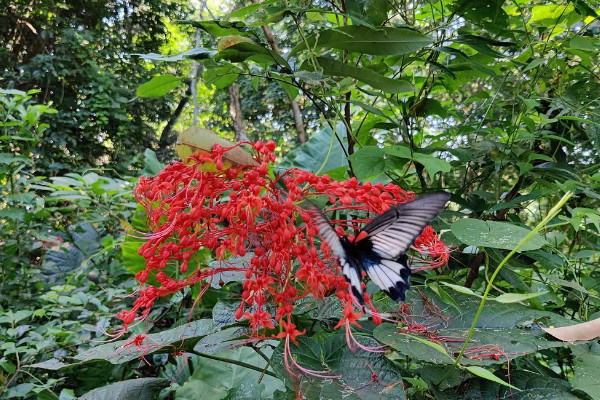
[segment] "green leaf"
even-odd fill
[[[203,74],[203,78],[204,82],[207,86],[211,85],[218,89],[226,88],[236,81],[238,77],[242,70],[236,66],[231,64],[226,64],[224,65],[206,68]]]
[[[533,59],[522,71],[523,73],[536,68],[543,64],[547,60],[544,58],[535,58],[537,59]]]
[[[170,385],[170,380],[162,378],[138,378],[115,383],[99,388],[93,390],[78,398],[81,400],[130,400],[149,399],[153,398],[163,389]]]
[[[432,178],[437,172],[449,172],[451,169],[451,165],[446,161],[432,156],[428,154],[419,153],[415,152],[413,155],[413,160],[423,165]]]
[[[514,303],[521,302],[527,300],[544,295],[548,293],[546,290],[541,292],[533,293],[505,293],[498,296],[494,298],[488,298],[501,303]]]
[[[354,25],[366,25],[372,27],[381,25],[388,19],[388,11],[390,10],[391,4],[388,0],[346,0],[345,2],[346,10],[351,17]]]
[[[158,160],[155,152],[149,148],[144,151],[144,171],[150,175],[156,175],[165,168],[165,165]]]
[[[237,19],[241,19],[257,11],[261,8],[263,8],[269,5],[277,4],[281,1],[277,0],[265,0],[267,1],[259,2],[246,6],[237,8],[229,14],[229,18],[236,20]]]
[[[365,68],[358,68],[330,58],[322,57],[317,57],[316,60],[323,70],[324,75],[351,77],[369,85],[374,88],[389,93],[412,92],[416,91],[415,87],[403,80],[388,78],[377,73],[372,70]]]
[[[352,164],[352,167],[357,179],[364,181],[375,178],[382,174],[386,169],[385,155],[384,150],[376,146],[363,146],[348,158]]]
[[[446,356],[453,362],[453,358],[448,354],[446,349],[444,347],[437,343],[422,338],[418,336],[409,335],[405,335],[410,337],[410,338],[428,346]]]
[[[248,60],[268,66],[269,65],[276,64],[290,70],[291,68],[285,59],[276,52],[272,50],[257,44],[251,40],[243,36],[227,36],[220,39],[218,45],[219,51],[218,58],[228,60],[232,62],[242,62]]]
[[[523,370],[513,369],[511,365],[510,374],[510,383],[521,390],[517,392],[506,386],[490,382],[481,378],[471,378],[462,385],[469,388],[464,393],[458,392],[454,387],[447,389],[442,392],[436,391],[435,398],[445,400],[475,400],[488,399],[533,400],[576,400],[582,398],[570,393],[571,387],[566,381],[550,376]]]
[[[311,48],[316,47],[320,47],[331,48],[366,54],[379,55],[399,55],[408,54],[419,50],[433,42],[431,38],[417,31],[405,28],[395,28],[389,27],[378,29],[374,29],[363,26],[350,25],[334,29],[330,29],[319,32],[319,34],[309,37],[306,41]],[[290,58],[300,51],[306,49],[306,44],[303,42],[291,51]]]
[[[391,155],[402,158],[406,158],[407,159],[412,160],[412,155],[409,147],[404,145],[398,145],[394,146],[385,147],[384,152]]]
[[[455,12],[470,22],[480,26],[491,32],[501,32],[507,28],[508,24],[508,14],[503,10],[504,0],[488,0],[484,1],[478,0],[459,0],[454,5]]]
[[[481,367],[477,366],[467,366],[466,369],[473,374],[483,378],[490,381],[509,387],[516,390],[520,390],[520,389],[504,381],[496,376],[491,372]]]
[[[539,25],[545,27],[550,27],[565,19],[569,12],[575,8],[570,4],[567,6],[560,4],[545,4],[543,5],[537,5],[531,8],[531,17],[527,24],[528,26],[533,25]]]
[[[136,93],[138,97],[149,98],[156,98],[161,97],[165,95],[180,85],[182,81],[182,79],[173,75],[169,74],[161,75],[152,78],[150,81],[143,84],[138,87]]]
[[[412,155],[409,147],[402,145],[397,145],[384,148],[384,152],[397,157],[409,159],[424,166],[430,176],[433,177],[438,172],[449,172],[451,169],[451,165],[446,161],[432,156],[428,154],[413,152]]]
[[[162,55],[154,53],[142,54],[135,54],[146,60],[166,62],[178,62],[185,59],[197,59],[195,60],[211,58],[216,54],[216,51],[203,48],[196,48],[191,50],[177,54],[169,56]]]
[[[299,88],[295,85],[291,84],[292,80],[289,76],[272,72],[270,72],[270,75],[275,78],[277,78],[277,82],[289,96],[290,100],[295,100],[299,93]],[[285,83],[289,81],[291,83]]]
[[[485,221],[470,218],[466,218],[454,222],[451,227],[452,232],[461,242],[471,246],[498,248],[503,249],[512,250],[531,230],[505,222]],[[537,234],[525,244],[519,251],[535,250],[540,248],[546,244],[544,238]]]
[[[24,366],[30,368],[38,368],[48,370],[58,370],[70,366],[70,364],[68,364],[54,358],[42,362]]]
[[[203,337],[218,330],[215,327],[212,319],[202,319],[154,334],[148,334],[145,341],[139,348],[132,342],[134,335],[128,339],[109,343],[94,347],[75,356],[75,359],[80,361],[103,360],[107,361],[113,364],[119,364],[158,352],[172,352],[175,345],[179,350],[192,349],[197,342]]]
[[[185,20],[179,22],[182,24],[188,24],[201,29],[208,33],[212,36],[216,38],[224,36],[246,34],[246,35],[250,33],[244,23],[239,21],[231,22],[221,20],[203,21]]]
[[[271,363],[276,374],[285,380],[287,387],[292,388],[299,386],[304,389],[303,394],[307,399],[347,399],[351,400],[370,399],[386,399],[403,400],[407,398],[401,385],[402,377],[398,368],[381,353],[375,353],[358,348],[355,352],[348,348],[345,335],[332,334],[318,338],[302,337],[298,339],[298,346],[292,345],[291,352],[295,361],[302,367],[320,371],[330,371],[331,376],[340,376],[339,380],[326,380],[300,375],[295,384],[284,367],[284,343],[282,342],[275,351],[271,359]],[[378,345],[377,341],[369,337],[363,336],[356,336],[357,340],[364,346],[373,347]]]
[[[471,296],[475,296],[480,298],[482,297],[471,290],[472,289],[463,286],[447,283],[449,282],[441,282],[443,285],[451,288],[460,293],[466,294]]]
[[[442,364],[449,365],[453,364],[454,359],[450,357],[447,350],[443,346],[438,344],[441,349],[433,347],[431,342],[427,341],[423,338],[418,338],[414,335],[410,335],[402,334],[394,324],[385,323],[374,329],[374,337],[379,341],[386,344],[403,355],[412,359],[434,364]]]
[[[591,41],[584,37],[580,36],[576,36],[570,41],[569,46],[570,48],[579,50],[596,52],[598,51],[598,47],[591,42]]]
[[[410,318],[405,321],[408,325],[399,327],[395,324],[385,322],[376,328],[373,333],[375,338],[402,354],[414,360],[435,364],[452,365],[454,360],[428,345],[415,339],[416,333],[411,333],[410,328],[416,326],[425,326],[428,332],[439,338],[436,343],[444,348],[446,354],[458,354],[462,346],[468,330],[479,307],[479,299],[473,296],[457,293],[452,295],[460,311],[445,302],[434,291],[421,289],[421,291],[409,291],[405,302]],[[516,303],[508,304],[491,302],[486,305],[473,333],[471,344],[467,347],[466,356],[461,359],[461,365],[480,365],[505,364],[509,360],[538,352],[542,349],[562,347],[567,344],[552,340],[548,340],[544,332],[536,328],[539,323],[549,325],[570,324],[569,320],[549,311],[539,311]],[[422,339],[431,340],[427,333],[421,336]]]
[[[344,151],[337,138],[335,137],[331,128],[327,127],[312,135],[307,142],[289,152],[279,165],[283,169],[288,169],[293,167],[297,167],[309,171],[323,173],[340,168],[348,168],[348,163]],[[336,128],[337,135],[343,143],[345,142],[346,136],[343,124],[338,124]]]
[[[244,399],[267,399],[277,390],[285,390],[284,385],[282,381],[269,375],[262,376],[261,372],[240,365],[199,357],[195,363],[194,373],[176,393],[176,398],[180,400],[197,400]],[[218,353],[218,357],[228,360],[239,361],[255,366],[261,369],[266,368],[267,362],[255,351],[249,347],[239,346],[233,349]],[[262,352],[269,356],[271,351],[263,347]]]
[[[600,374],[597,373],[600,371],[600,344],[596,341],[573,348],[572,355],[574,373],[570,381],[574,388],[584,391],[594,399],[600,398]]]

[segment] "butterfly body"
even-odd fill
[[[338,237],[327,218],[316,208],[312,208],[312,216],[318,227],[321,236],[327,243],[339,261],[344,275],[350,286],[353,297],[361,304],[365,304],[362,289],[362,271],[366,272],[372,280],[376,284],[395,301],[404,301],[406,292],[409,287],[409,277],[411,273],[406,252],[420,233],[437,215],[444,207],[450,196],[445,193],[435,193],[420,197],[410,202],[400,204],[375,218],[364,227],[354,241],[350,241],[347,236]]]

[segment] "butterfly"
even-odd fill
[[[423,230],[444,208],[450,197],[448,193],[433,193],[424,195],[409,202],[396,205],[366,224],[362,230],[352,242],[347,236],[340,237],[337,235],[328,219],[320,210],[313,205],[309,211],[313,221],[317,226],[322,239],[327,243],[341,265],[343,274],[350,285],[353,296],[361,305],[365,304],[362,289],[362,271],[366,272],[372,281],[376,284],[390,297],[396,301],[404,301],[406,292],[409,287],[409,277],[411,273],[406,252]]]

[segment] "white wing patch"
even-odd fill
[[[353,295],[360,304],[364,304],[364,298],[362,292],[362,280],[360,268],[345,258],[339,258],[340,264],[342,267],[342,271],[344,276],[350,285],[351,289]]]
[[[403,301],[405,297],[405,293],[409,287],[409,283],[408,279],[410,275],[410,268],[402,260],[394,261],[385,259],[381,259],[378,263],[370,264],[365,266],[366,271],[373,282],[377,285],[396,301]]]

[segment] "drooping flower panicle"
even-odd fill
[[[373,216],[382,213],[394,205],[414,199],[414,193],[405,191],[393,184],[360,184],[354,177],[343,182],[298,169],[291,169],[279,174],[273,173],[275,143],[250,143],[256,165],[229,165],[224,157],[228,149],[215,145],[210,153],[198,153],[185,162],[174,162],[154,177],[142,177],[135,191],[136,197],[147,213],[147,240],[138,251],[146,260],[145,268],[136,275],[140,288],[132,309],[117,314],[125,327],[147,317],[156,299],[194,285],[200,285],[201,293],[224,271],[239,271],[245,274],[240,303],[235,318],[248,320],[252,337],[285,337],[295,342],[297,336],[304,334],[291,322],[295,303],[305,297],[323,298],[327,293],[338,293],[344,312],[338,326],[359,325],[357,321],[361,314],[354,307],[347,283],[338,271],[339,267],[328,246],[318,239],[318,230],[311,220],[310,213],[302,207],[303,200],[320,196],[326,197],[331,205],[326,212],[336,210],[364,217],[360,219],[333,220],[339,233],[352,234]],[[436,251],[435,257],[442,257],[445,248],[433,230],[426,229],[415,245],[419,251]],[[275,329],[275,322],[282,327],[281,333],[268,331]]]

